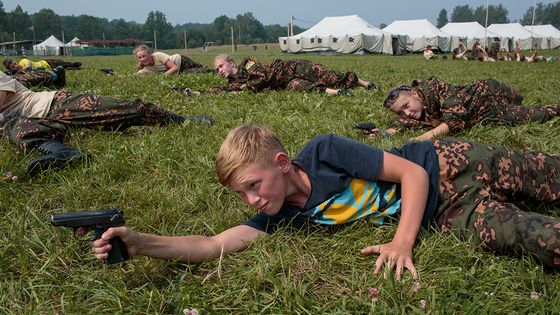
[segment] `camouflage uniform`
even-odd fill
[[[560,157],[540,152],[525,153],[494,145],[481,145],[466,141],[436,140],[434,144],[438,156],[440,168],[440,201],[436,217],[438,225],[445,230],[451,230],[464,240],[472,237],[484,247],[498,253],[507,254],[528,252],[534,255],[547,266],[560,270],[560,219],[532,212],[525,212],[511,202],[524,202],[531,200],[537,202],[529,208],[534,211],[539,209],[538,203],[560,204]]]
[[[281,90],[285,89],[297,91],[308,91],[315,90],[323,92],[328,88],[341,88],[348,89],[358,86],[358,78],[356,74],[352,72],[339,72],[327,69],[320,64],[300,59],[284,60],[277,59],[270,65],[264,64],[254,58],[249,57],[244,59],[242,63],[237,67],[237,74],[235,78],[228,78],[228,86],[211,88],[210,91],[215,92],[251,90],[249,91],[257,92],[267,88],[275,90]]]
[[[191,59],[185,56],[181,55],[181,63],[179,68],[179,72],[184,73],[200,73],[215,72],[215,70],[207,67],[194,61]]]
[[[500,50],[500,42],[498,41],[494,41],[491,45],[489,51],[488,50],[488,55],[489,57],[495,59],[493,60],[498,60],[498,54]]]
[[[76,70],[81,69],[81,62],[68,62],[58,59],[44,59],[52,68],[53,69],[61,65],[64,69],[69,70]]]
[[[14,74],[13,77],[22,84],[28,88],[35,87],[39,87],[54,88],[61,87],[53,81],[52,73],[48,71],[41,70],[31,71],[22,70]]]
[[[123,101],[108,97],[89,94],[75,94],[59,90],[56,94],[47,116],[43,118],[29,118],[20,116],[8,118],[4,126],[4,136],[23,149],[31,149],[48,140],[57,140],[61,142],[69,127],[100,128],[104,130],[123,130],[131,126],[165,124],[173,122],[176,116],[160,107],[150,103],[146,103],[139,99],[131,101]]]
[[[424,105],[424,112],[421,120],[403,118],[391,127],[398,129],[428,127],[434,127],[443,122],[449,126],[450,133],[455,133],[481,122],[485,124],[500,124],[513,125],[528,122],[544,122],[560,114],[560,104],[533,106],[521,106],[523,98],[518,91],[494,79],[480,80],[466,86],[453,86],[435,77],[431,77],[426,80],[414,80],[411,87],[417,91]]]

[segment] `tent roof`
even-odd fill
[[[44,41],[34,46],[55,47],[60,47],[65,45],[53,35],[52,35],[49,37]]]
[[[406,35],[414,38],[423,37],[451,37],[448,33],[443,32],[426,19],[419,19],[415,20],[397,20],[393,22],[382,30],[397,35]]]
[[[389,33],[385,32],[378,28],[371,25],[357,15],[350,15],[348,16],[343,16],[325,17],[319,22],[308,30],[293,36],[290,38],[336,36],[340,37],[348,35],[353,36],[361,34],[368,35],[380,35],[385,34],[389,35]]]
[[[452,35],[463,37],[474,38],[480,38],[489,37],[487,38],[496,37],[500,37],[499,35],[491,31],[486,29],[480,23],[476,22],[462,22],[448,23],[443,27],[441,29],[442,31]]]
[[[501,24],[493,24],[487,27],[489,28],[487,29],[503,37],[512,37],[518,39],[524,39],[533,37],[532,33],[524,28],[521,24],[517,23],[505,23]]]
[[[546,37],[553,37],[560,38],[560,30],[559,30],[552,25],[550,24],[546,25],[523,26],[526,30],[531,31],[535,34],[539,36]]]

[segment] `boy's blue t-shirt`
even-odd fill
[[[276,230],[279,224],[286,223],[301,225],[307,222],[325,225],[344,224],[364,217],[381,225],[389,217],[396,218],[400,212],[401,203],[400,194],[400,184],[382,181],[378,179],[383,163],[383,151],[364,143],[334,135],[320,135],[311,140],[294,159],[292,163],[302,168],[309,178],[311,185],[311,193],[303,209],[285,203],[277,214],[272,216],[260,212],[244,223],[244,224],[270,234]],[[422,166],[428,172],[430,188],[421,226],[427,227],[431,218],[433,218],[437,202],[439,179],[439,169],[437,155],[431,142],[412,142],[399,149],[394,149],[389,152]]]

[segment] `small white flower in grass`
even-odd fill
[[[419,308],[423,310],[425,309],[426,305],[426,301],[423,299],[419,301]]]
[[[183,310],[183,314],[186,315],[200,315],[199,311],[197,309],[193,308],[187,308]]]
[[[370,298],[371,298],[375,301],[377,301],[379,294],[380,293],[378,288],[374,287],[373,287],[369,289],[369,294]]]
[[[12,176],[11,179],[13,181],[17,181],[18,180],[18,176]]]
[[[11,172],[6,172],[5,174],[5,178],[9,179],[13,176]]]
[[[415,281],[412,288],[410,292],[411,296],[415,296],[419,291],[421,287],[420,283],[419,281]]]
[[[539,295],[538,293],[533,291],[532,293],[531,291],[530,298],[533,301],[535,301],[539,299]]]

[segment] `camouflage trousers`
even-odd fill
[[[52,68],[53,69],[59,66],[63,67],[65,69],[69,70],[80,69],[81,67],[81,62],[68,62],[63,60],[57,59],[44,59]]]
[[[444,230],[449,230],[464,239],[472,238],[485,248],[498,253],[509,254],[528,252],[537,257],[543,264],[556,270],[560,270],[560,219],[535,212],[526,212],[521,209],[536,211],[546,203],[555,206],[560,205],[560,157],[540,152],[524,152],[511,150],[501,146],[491,145],[482,145],[466,141],[436,140],[434,144],[438,156],[440,168],[440,200],[437,212],[437,223]]]
[[[171,123],[176,115],[167,111],[160,107],[150,103],[146,103],[139,99],[131,101],[124,101],[108,97],[89,94],[75,94],[63,91],[58,91],[47,115],[43,118],[14,117],[5,122],[3,134],[14,144],[24,149],[32,149],[49,140],[57,140],[62,141],[69,127],[78,128],[101,128],[101,130],[123,130],[131,126],[166,124]]]
[[[54,81],[51,72],[42,70],[36,71],[21,71],[15,74],[14,77],[15,79],[28,88],[35,87],[41,87],[54,88]]]
[[[349,89],[358,86],[358,76],[353,72],[340,72],[328,69],[320,64],[305,60],[295,59],[275,62],[271,65],[277,82],[284,86],[272,87],[276,89],[285,89],[297,91],[303,91],[318,90],[323,92],[328,88],[340,88]]]
[[[179,72],[184,73],[204,73],[215,72],[215,70],[207,67],[194,61],[191,59],[185,56],[181,56],[181,62]]]
[[[533,122],[540,123],[544,122],[553,118],[553,117],[560,116],[560,104],[540,105],[531,106],[507,105],[498,104],[488,108],[485,121],[500,124],[513,125],[521,123]]]

